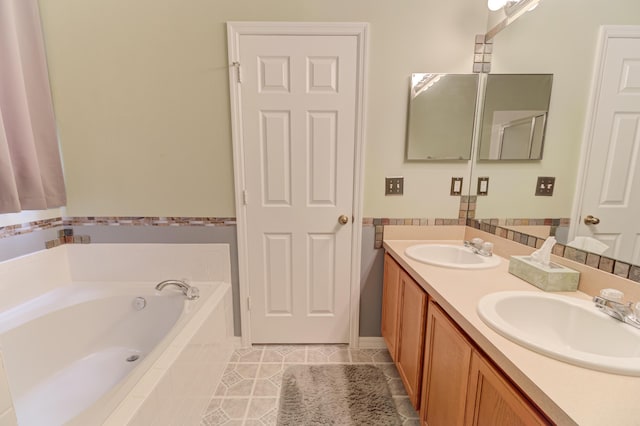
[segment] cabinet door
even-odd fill
[[[422,377],[427,299],[426,293],[404,270],[400,270],[400,282],[402,297],[400,315],[400,323],[397,367],[410,400],[415,409],[419,410]]]
[[[385,253],[384,262],[383,294],[382,301],[382,311],[381,332],[390,354],[391,358],[397,362],[397,350],[399,322],[399,309],[401,301],[400,274],[400,267],[394,259],[387,253]]]
[[[481,355],[474,351],[471,360],[469,389],[465,424],[470,425],[485,426],[496,426],[545,425],[550,424],[527,399],[489,363]]]
[[[471,358],[472,348],[466,337],[441,309],[435,302],[429,301],[425,347],[425,375],[422,404],[420,415],[422,424],[432,426],[455,426],[464,424],[465,408],[468,384],[468,375]]]

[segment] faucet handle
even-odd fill
[[[187,298],[187,299],[192,300],[198,299],[200,295],[199,293],[199,289],[196,287],[190,287],[186,290],[185,294]]]
[[[600,291],[600,297],[601,297],[609,301],[620,303],[624,302],[623,301],[624,294],[622,291],[615,289],[609,288],[605,288]]]
[[[483,243],[482,244],[482,252],[487,255],[492,255],[494,244],[491,242],[485,242]]]
[[[479,250],[481,249],[484,241],[480,238],[476,237],[477,238],[473,238],[471,241],[472,246]]]

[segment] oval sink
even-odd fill
[[[600,371],[625,375],[640,376],[640,331],[599,311],[590,300],[583,300],[554,294],[520,291],[507,291],[489,294],[480,299],[477,308],[480,318],[495,331],[518,344],[550,357],[576,365]]]
[[[466,269],[483,269],[495,267],[500,264],[500,257],[496,255],[487,257],[475,253],[469,248],[460,245],[446,244],[419,244],[408,247],[405,251],[405,254],[412,259],[425,263],[433,265],[451,268]]]

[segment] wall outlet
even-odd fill
[[[538,196],[552,196],[555,185],[555,177],[538,177],[536,186],[535,195]]]
[[[403,183],[404,177],[385,177],[385,195],[403,195]]]

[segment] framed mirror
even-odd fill
[[[411,79],[407,132],[406,155],[408,160],[470,160],[471,152],[477,97],[479,76],[475,74],[455,74],[413,73]]]
[[[553,74],[489,74],[487,77],[480,132],[478,159],[483,160],[538,160],[542,159],[545,132],[553,78]]]

